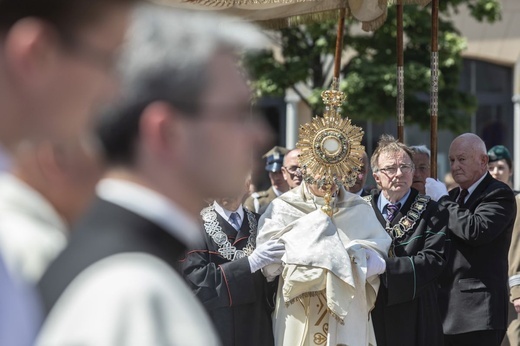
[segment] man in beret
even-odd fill
[[[259,214],[263,214],[272,200],[286,192],[290,189],[288,184],[283,175],[282,170],[285,155],[290,151],[283,147],[275,146],[262,157],[266,159],[265,170],[269,172],[269,177],[271,182],[271,186],[268,190],[255,192],[245,201],[244,206],[249,210]]]

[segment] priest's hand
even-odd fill
[[[386,269],[386,263],[383,257],[378,253],[372,249],[368,248],[365,249],[365,250],[367,258],[367,271],[366,276],[367,278],[375,275],[379,275],[384,273]]]
[[[426,178],[425,189],[426,195],[430,196],[434,201],[438,201],[442,196],[448,195],[448,191],[444,183],[441,182],[432,178]]]
[[[265,243],[258,246],[248,258],[252,274],[258,270],[261,269],[270,264],[282,263],[281,259],[285,252],[285,244],[277,240],[270,240]]]

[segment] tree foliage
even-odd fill
[[[246,58],[246,63],[252,72],[259,95],[283,96],[286,89],[293,88],[300,83],[304,83],[314,92],[305,100],[316,114],[322,114],[320,92],[329,86],[332,66],[331,56],[334,52],[337,26],[336,22],[329,21],[291,28],[281,29],[274,33],[281,52],[281,58],[275,59],[273,52],[269,51]],[[351,119],[380,121],[396,115],[396,41],[397,29],[395,21],[396,9],[390,7],[387,21],[379,30],[369,35],[364,33],[352,34],[356,30],[350,30],[356,23],[347,20],[345,35],[345,46],[355,51],[354,57],[342,68],[340,88],[346,92],[348,97],[344,111]],[[467,43],[454,26],[453,17],[462,6],[467,6],[472,16],[479,21],[493,22],[500,19],[500,4],[498,0],[442,0],[440,5],[439,40],[440,79],[439,90],[439,127],[459,132],[466,130],[469,115],[476,109],[477,102],[473,96],[459,90],[459,79],[463,61],[461,55]],[[419,124],[424,128],[429,126],[429,116],[431,7],[406,6],[404,10],[405,52],[405,104],[406,122]]]

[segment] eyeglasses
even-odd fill
[[[409,164],[404,164],[397,167],[393,166],[382,168],[377,171],[380,171],[387,175],[392,176],[396,174],[397,174],[398,169],[404,174],[410,173],[413,170],[414,166]]]
[[[293,167],[282,167],[292,176],[302,176],[302,172],[301,168],[296,166],[291,166]]]

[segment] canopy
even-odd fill
[[[339,9],[345,9],[347,17],[353,18],[361,22],[364,31],[373,31],[379,28],[386,20],[388,6],[398,3],[426,5],[432,0],[150,0],[153,2],[179,8],[199,10],[215,10],[269,27],[283,27],[338,17]]]

